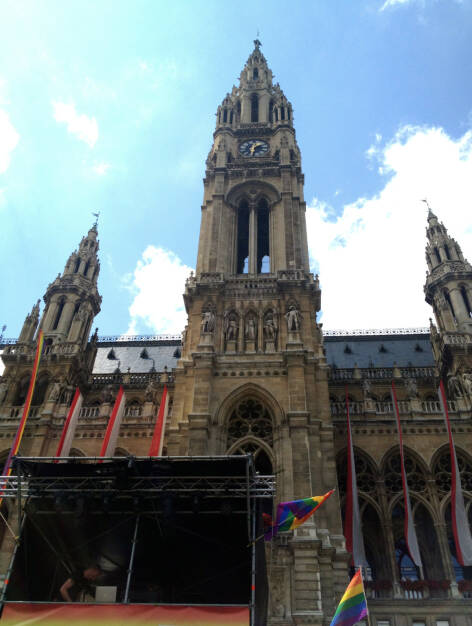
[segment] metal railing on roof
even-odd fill
[[[337,329],[327,330],[323,329],[323,336],[327,337],[342,336],[361,336],[384,335],[407,335],[420,334],[429,335],[431,330],[427,327],[414,327],[412,328],[394,328],[372,329],[353,329],[349,330],[343,329]]]

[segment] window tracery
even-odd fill
[[[384,478],[386,490],[390,494],[398,493],[402,491],[401,464],[400,454],[398,453],[388,457],[384,470]],[[406,453],[404,461],[409,490],[420,493],[426,491],[426,478],[420,465],[414,458]]]
[[[273,440],[273,424],[272,419],[269,413],[262,403],[255,399],[251,398],[241,401],[234,410],[228,422],[228,445],[246,437],[254,437],[262,440],[272,446]]]
[[[374,496],[376,492],[376,473],[375,469],[368,459],[356,450],[354,454],[355,456],[356,477],[358,490],[364,493]],[[338,476],[339,488],[342,495],[344,495],[346,489],[347,473],[347,454],[345,453],[338,462]]]
[[[451,463],[449,450],[447,448],[439,457],[436,461],[433,467],[433,474],[438,491],[443,495],[451,490]],[[472,466],[462,454],[458,451],[456,451],[461,480],[462,488],[467,491],[472,491]]]

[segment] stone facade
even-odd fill
[[[163,453],[170,455],[214,455],[252,452],[259,472],[276,474],[278,501],[321,494],[338,485],[337,491],[306,525],[275,540],[271,549],[269,624],[328,624],[348,580],[349,559],[342,531],[346,466],[346,387],[349,394],[364,537],[369,568],[367,573],[372,623],[409,626],[416,622],[436,626],[436,620],[448,620],[451,626],[472,626],[472,568],[461,568],[454,557],[449,513],[450,485],[446,432],[435,391],[439,375],[447,383],[451,415],[469,513],[472,517],[472,464],[469,452],[472,428],[472,311],[472,268],[432,212],[428,214],[426,299],[433,307],[437,325],[431,324],[432,353],[427,331],[326,336],[316,318],[322,302],[319,281],[309,270],[301,157],[294,132],[292,107],[276,83],[257,42],[241,74],[239,86],[227,94],[218,110],[213,144],[207,159],[196,274],[187,279],[184,297],[189,321],[181,337],[129,338],[89,338],[92,323],[101,306],[96,283],[99,271],[96,224],[44,294],[45,307],[40,321],[38,302],[26,319],[18,341],[3,344],[4,373],[0,381],[0,436],[5,457],[16,431],[34,356],[36,332],[43,328],[46,345],[21,453],[26,456],[53,456],[75,386],[79,385],[85,397],[71,455],[98,456],[119,383],[125,387],[127,404],[115,455],[146,455],[165,383],[171,396]],[[418,572],[405,553],[402,525],[403,513],[397,437],[390,395],[390,380],[397,382],[411,497],[425,571]],[[0,560],[4,573],[13,544],[5,532]],[[3,509],[12,521],[16,511]]]

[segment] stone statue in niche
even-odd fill
[[[372,384],[370,380],[364,378],[363,383],[363,388],[364,396],[367,400],[371,398],[372,390]]]
[[[287,327],[289,332],[296,332],[300,330],[301,318],[301,314],[294,305],[290,305],[289,309],[285,316],[287,321]]]
[[[59,398],[61,392],[61,388],[62,388],[61,382],[57,382],[53,383],[51,391],[49,395],[49,401],[51,401],[56,402]]]
[[[106,385],[102,391],[101,395],[101,399],[103,403],[110,403],[113,399],[113,387],[110,383],[109,385]]]
[[[8,385],[9,387],[8,380],[5,378],[1,377],[0,380],[0,403],[1,403],[5,400],[8,390]]]
[[[236,315],[226,312],[224,322],[224,333],[226,341],[236,341],[238,337],[238,330],[239,332]]]
[[[88,316],[87,305],[84,303],[82,303],[79,308],[74,318],[78,321],[86,321]]]
[[[264,324],[263,328],[264,332],[264,336],[267,341],[275,342],[277,335],[277,323],[275,318],[272,312],[266,314],[264,320]]]
[[[455,397],[462,397],[462,390],[459,379],[456,375],[450,375],[448,379],[447,385],[449,394],[454,398]]]
[[[415,399],[418,395],[418,389],[416,380],[413,378],[408,378],[410,379],[406,379],[405,384],[407,396],[410,399]]]
[[[158,382],[154,380],[150,380],[147,385],[145,391],[145,400],[148,402],[153,402],[155,399],[155,395],[158,387],[157,383]]]
[[[202,314],[201,329],[201,333],[213,333],[215,325],[215,315],[210,309]]]
[[[245,329],[245,338],[250,341],[255,341],[257,334],[257,321],[254,315],[250,315],[246,320]]]
[[[467,394],[468,395],[472,397],[472,374],[467,372],[462,374],[462,380],[463,386]],[[1,393],[0,395],[0,400],[1,398]]]

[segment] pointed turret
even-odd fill
[[[43,314],[40,326],[45,334],[46,341],[50,344],[60,341],[66,341],[85,346],[93,320],[100,310],[101,298],[97,289],[97,283],[100,267],[97,253],[99,248],[97,226],[96,222],[80,242],[78,249],[71,254],[65,266],[63,274],[58,274],[57,278],[48,286],[44,299],[46,305]]]
[[[472,333],[472,266],[463,256],[460,246],[448,233],[446,228],[428,206],[428,225],[426,231],[427,238],[426,257],[428,268],[426,281],[424,289],[427,302],[432,305],[440,331]]]
[[[222,103],[218,108],[216,126],[217,130],[221,128],[228,127],[235,129],[250,124],[263,124],[271,127],[284,126],[292,127],[292,107],[281,90],[278,84],[273,85],[273,75],[260,49],[261,43],[257,38],[254,42],[255,46],[242,71],[239,78],[239,87],[233,86],[231,94],[227,93]]]
[[[26,317],[18,340],[19,343],[29,343],[33,341],[34,335],[38,325],[39,321],[40,300],[39,299],[33,307],[31,311]]]

